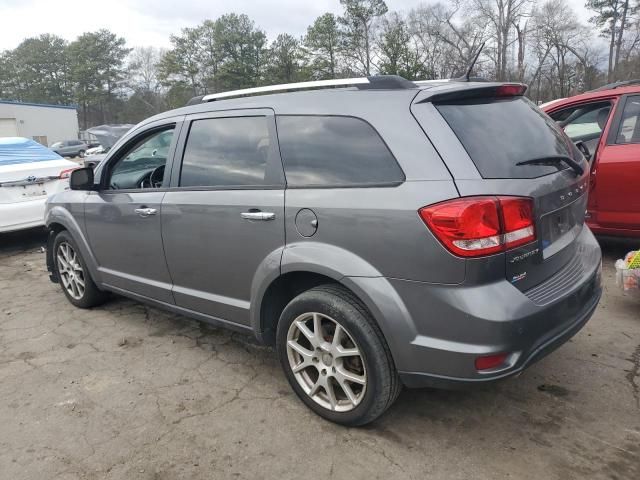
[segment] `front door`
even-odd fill
[[[178,123],[156,125],[131,139],[109,157],[101,173],[100,190],[89,195],[85,203],[85,219],[87,232],[104,282],[112,287],[166,303],[174,303],[171,291],[171,280],[165,260],[161,232],[161,205],[170,177],[170,161],[175,150]]]
[[[619,106],[620,113],[616,113],[606,145],[598,155],[594,171],[594,201],[597,214],[597,223],[604,228],[619,229],[621,234],[626,230],[640,231],[640,196],[638,192],[640,181],[640,95],[628,96]]]
[[[190,123],[185,123],[177,151],[182,153],[182,162],[176,161],[172,177],[172,187],[164,197],[162,205],[162,227],[167,262],[174,285],[173,293],[177,305],[224,320],[243,325],[248,325],[252,282],[258,270],[263,266],[279,268],[281,250],[284,246],[284,178],[276,140],[274,116],[271,110],[257,109],[246,111],[220,112],[188,117]]]

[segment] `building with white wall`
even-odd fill
[[[76,106],[53,105],[4,101],[0,100],[0,137],[24,137],[33,139],[44,145],[49,146],[57,141],[78,139],[79,130]]]

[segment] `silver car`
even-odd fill
[[[80,140],[66,140],[53,143],[49,148],[62,157],[78,157],[83,158],[86,152],[89,147],[86,143]]]
[[[346,425],[363,425],[376,419],[394,402],[402,386],[469,387],[515,375],[569,339],[589,320],[600,298],[600,248],[584,222],[588,185],[588,163],[554,122],[523,96],[525,85],[453,81],[418,85],[398,77],[381,76],[220,93],[194,99],[189,106],[147,119],[122,137],[97,168],[73,171],[70,189],[48,201],[46,220],[49,230],[47,266],[69,301],[80,308],[96,307],[112,292],[200,320],[255,335],[262,342],[275,346],[288,382],[304,403],[324,418]]]

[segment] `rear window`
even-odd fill
[[[397,184],[404,181],[404,174],[384,142],[372,126],[363,120],[351,117],[327,116],[293,116],[277,116],[278,137],[287,183],[290,187],[363,186]]]
[[[482,176],[486,178],[535,178],[569,168],[563,163],[516,165],[520,162],[539,159],[543,162],[545,158],[562,155],[577,159],[575,148],[569,139],[553,121],[523,96],[504,99],[486,98],[435,104],[436,107],[458,137]]]

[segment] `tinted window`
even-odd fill
[[[628,98],[625,105],[616,142],[617,143],[640,143],[640,96],[633,96]]]
[[[346,186],[397,183],[404,181],[404,175],[394,158],[376,131],[365,121],[350,117],[306,116],[278,116],[277,121],[279,142],[288,186]]]
[[[264,186],[270,143],[266,117],[228,117],[193,121],[191,126],[184,153],[180,182],[180,186]]]
[[[571,141],[553,121],[524,97],[517,97],[507,99],[477,99],[444,104],[436,104],[437,108],[460,140],[482,176],[486,178],[532,178],[549,174],[568,167],[563,163],[556,163],[517,165],[520,161],[537,160],[543,162],[550,157],[563,155],[581,159]]]

